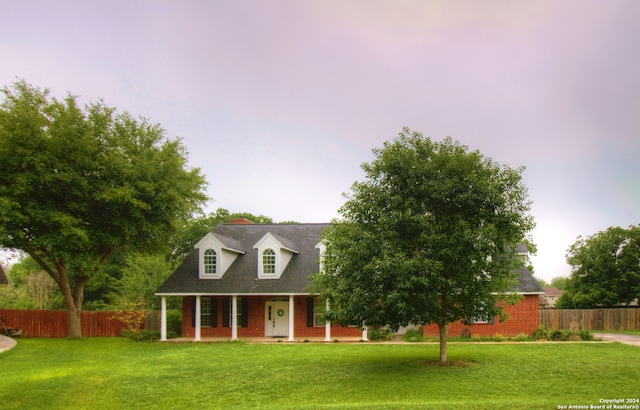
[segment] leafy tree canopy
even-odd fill
[[[619,227],[612,227],[586,238],[581,237],[567,250],[567,260],[572,269],[571,276],[566,284],[566,291],[555,305],[560,308],[590,308],[616,305],[629,303],[640,297],[640,226],[631,226],[627,229]]]
[[[55,280],[62,292],[69,319],[68,337],[80,337],[80,314],[85,286],[115,250],[125,246],[135,249],[158,249],[184,220],[200,208],[206,199],[204,193],[205,181],[199,170],[187,168],[186,150],[178,139],[166,139],[162,128],[143,119],[136,119],[127,113],[120,113],[101,102],[88,104],[84,109],[78,106],[76,97],[70,95],[61,100],[51,97],[48,92],[19,81],[1,91],[5,98],[0,105],[0,246],[20,249],[27,253]]]
[[[569,279],[568,277],[558,276],[553,278],[552,279],[550,285],[551,286],[557,289],[561,290],[565,290]]]
[[[321,259],[322,270],[314,279],[319,291],[330,300],[329,319],[345,324],[365,324],[371,327],[388,326],[395,329],[402,325],[435,323],[439,324],[441,339],[441,361],[446,361],[446,330],[449,323],[463,319],[504,313],[497,301],[507,299],[506,293],[514,283],[513,269],[520,266],[515,245],[523,240],[534,225],[521,175],[524,168],[514,169],[496,163],[481,154],[447,138],[439,143],[405,128],[393,142],[386,142],[382,148],[373,150],[374,161],[362,165],[367,180],[354,183],[345,203],[339,211],[343,218],[324,233],[325,250]]]

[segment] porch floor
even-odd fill
[[[257,344],[278,343],[332,343],[336,342],[345,343],[364,343],[360,337],[332,337],[330,341],[325,341],[324,337],[315,337],[297,338],[291,342],[286,338],[258,337],[249,337],[247,338],[238,338],[238,341]],[[202,337],[200,341],[195,341],[193,337],[179,337],[177,338],[167,339],[166,342],[181,343],[213,343],[228,342],[232,340],[227,337]],[[402,336],[396,336],[396,337],[383,343],[397,343],[402,342]],[[372,343],[372,341],[368,341],[365,343]],[[373,343],[381,343],[377,341]]]
[[[356,337],[336,337],[331,339],[331,341],[325,341],[323,337],[317,337],[297,338],[290,342],[287,337],[282,338],[262,337],[247,337],[243,338],[239,337],[238,341],[253,343],[301,343],[305,342],[314,343],[332,343],[336,340],[340,342],[360,342],[362,338]],[[188,342],[203,343],[211,343],[228,342],[232,340],[227,337],[202,337],[200,341],[195,341],[193,337],[179,337],[177,338],[167,339],[167,342],[188,343]]]

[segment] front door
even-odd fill
[[[288,337],[288,301],[269,301],[265,303],[265,337]]]

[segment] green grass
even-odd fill
[[[121,338],[93,338],[80,340],[52,339],[19,339],[16,348],[0,354],[0,409],[46,409],[249,408],[361,408],[505,409],[524,408],[556,409],[558,405],[598,404],[601,398],[634,398],[638,397],[637,376],[640,372],[637,347],[607,343],[449,344],[449,358],[468,367],[443,367],[424,364],[438,359],[438,346],[432,344],[304,343],[257,344],[235,343],[202,344],[140,343]]]
[[[636,336],[640,336],[640,330],[597,330],[592,332],[597,333],[614,333],[632,335]]]

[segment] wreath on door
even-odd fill
[[[277,311],[277,315],[280,317],[284,316],[284,311],[283,309],[280,309]]]

